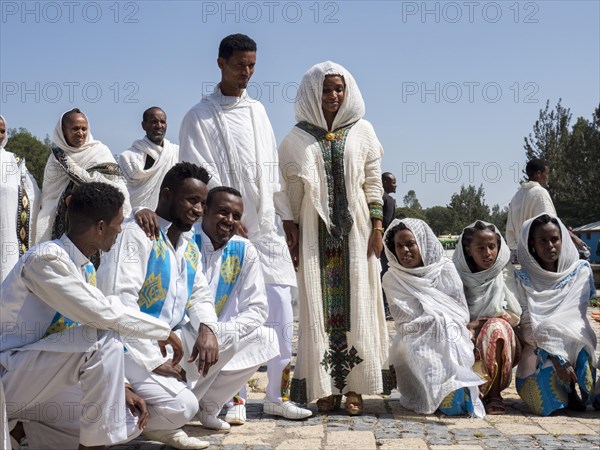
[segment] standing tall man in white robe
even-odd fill
[[[293,220],[289,203],[280,185],[277,150],[273,131],[264,107],[258,100],[249,97],[246,88],[254,71],[256,60],[256,43],[246,35],[236,34],[225,37],[221,42],[217,62],[221,72],[221,80],[212,94],[206,96],[185,115],[180,128],[180,159],[204,166],[213,175],[208,188],[222,185],[232,187],[241,192],[244,204],[244,212],[238,234],[248,238],[259,251],[266,285],[269,313],[266,325],[275,329],[279,341],[281,355],[268,363],[268,382],[264,412],[292,419],[308,418],[312,413],[291,403],[288,397],[290,375],[291,347],[290,332],[293,328],[293,317],[290,288],[296,286],[296,279],[286,242],[277,229],[277,215],[283,220]],[[297,230],[290,229],[287,243],[293,246],[297,240]]]
[[[167,171],[179,161],[179,146],[170,142],[165,137],[167,129],[167,115],[160,107],[150,107],[143,114],[142,127],[146,133],[144,138],[134,141],[131,148],[121,153],[118,161],[125,178],[132,208],[145,207],[154,210],[158,204],[160,185]]]
[[[124,195],[115,187],[104,183],[90,182],[75,188],[68,202],[68,231],[59,239],[37,245],[24,254],[2,285],[0,292],[0,376],[5,390],[8,419],[45,422],[47,418],[40,406],[50,400],[64,406],[70,390],[79,386],[82,392],[78,405],[84,413],[62,418],[66,427],[79,423],[79,448],[101,448],[128,439],[124,382],[123,340],[143,338],[159,340],[163,352],[165,340],[174,346],[174,360],[180,361],[183,351],[181,342],[168,326],[156,319],[124,307],[116,297],[105,296],[95,286],[96,272],[88,258],[97,251],[109,251],[122,227]],[[72,448],[69,441],[51,444],[38,435],[37,444],[30,447]]]

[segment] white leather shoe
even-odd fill
[[[293,403],[289,401],[278,403],[270,402],[265,400],[263,408],[264,413],[283,417],[287,419],[292,419],[296,420],[308,418],[314,414],[310,410],[299,407]]]
[[[230,407],[227,411],[225,418],[225,422],[226,422],[232,425],[243,425],[246,421],[246,406],[243,404],[238,404]]]
[[[201,440],[197,438],[188,436],[183,430],[178,429],[176,430],[168,430],[150,431],[142,433],[142,437],[146,439],[160,442],[168,445],[171,447],[178,449],[203,449],[209,447],[210,442]]]
[[[208,414],[202,411],[197,413],[196,417],[202,424],[205,428],[220,431],[229,431],[231,427],[227,422],[223,421],[217,417]]]

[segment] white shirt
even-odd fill
[[[207,324],[217,336],[216,319],[213,303],[213,299],[199,261],[194,280],[191,295],[189,296],[187,263],[185,253],[193,236],[192,232],[182,233],[174,248],[167,237],[165,241],[168,251],[166,256],[170,265],[170,279],[164,303],[158,319],[170,329],[190,321],[194,330],[198,330],[201,323]],[[148,261],[152,253],[154,241],[151,241],[133,219],[124,223],[122,231],[112,250],[104,256],[97,277],[98,286],[103,292],[118,296],[124,305],[148,317],[147,313],[141,313],[139,304],[140,292],[147,278]],[[126,345],[129,356],[150,372],[169,359],[162,356],[158,347],[148,340],[139,340]],[[160,226],[165,238],[171,223],[159,217]],[[193,243],[193,248],[198,249]]]
[[[230,240],[241,243],[244,247],[244,258],[240,273],[233,288],[230,293],[224,306],[219,315],[219,327],[223,332],[235,333],[236,343],[247,339],[253,344],[244,348],[233,357],[223,370],[237,370],[252,367],[266,362],[279,354],[279,347],[277,336],[273,330],[263,326],[268,316],[268,306],[260,258],[254,246],[246,239],[234,235]],[[197,224],[194,231],[200,234],[202,245],[201,251],[202,257],[202,266],[208,280],[213,299],[216,295],[220,276],[224,246],[215,250],[210,239],[202,229],[201,225]]]
[[[25,253],[0,288],[0,351],[13,350],[39,350],[63,352],[87,352],[96,345],[97,329],[115,330],[125,338],[144,338],[165,340],[171,330],[158,320],[123,306],[117,297],[104,295],[101,291],[85,280],[85,268],[90,262],[64,234],[60,239],[39,244]],[[57,312],[81,325],[62,332],[45,335]],[[84,338],[74,340],[73,332]]]
[[[526,220],[537,216],[543,213],[556,216],[556,212],[551,198],[547,190],[535,181],[528,181],[523,183],[509,204],[506,231],[506,240],[508,245],[511,250],[516,250],[522,225]]]

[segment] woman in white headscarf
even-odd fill
[[[390,361],[395,369],[401,406],[419,413],[430,414],[438,409],[446,415],[469,415],[479,417],[485,416],[485,410],[479,398],[478,386],[484,382],[472,369],[474,362],[473,345],[467,325],[469,321],[469,312],[463,291],[463,285],[454,265],[445,255],[442,245],[428,225],[421,220],[408,218],[393,221],[389,226],[384,237],[386,254],[389,262],[389,269],[383,277],[383,285],[397,332],[390,349]]]
[[[522,306],[521,331],[524,345],[516,376],[516,390],[532,412],[544,416],[563,408],[583,411],[592,400],[594,390],[597,362],[595,354],[596,337],[587,317],[588,301],[595,296],[595,291],[591,268],[588,261],[580,260],[577,248],[569,237],[568,230],[558,218],[545,214],[524,222],[518,244],[517,252],[522,268],[516,272],[517,284],[517,296]],[[579,387],[579,396],[575,388]]]
[[[36,180],[26,168],[24,159],[10,152],[6,151],[5,147],[8,141],[8,126],[4,117],[0,115],[0,180],[0,205],[2,209],[0,216],[0,246],[2,253],[0,260],[0,283],[3,281],[23,253],[28,250],[33,241],[32,237],[39,209],[40,193]]]
[[[510,385],[513,366],[517,364],[521,350],[512,328],[519,324],[521,308],[514,294],[515,287],[512,265],[507,269],[510,258],[510,251],[500,232],[494,225],[478,220],[464,229],[459,239],[459,243],[453,255],[453,261],[462,281],[470,315],[470,321],[468,328],[472,331],[475,342],[476,366],[487,382],[479,387],[483,395],[487,414],[504,414],[506,409],[500,392]]]
[[[127,188],[118,165],[108,147],[92,137],[87,118],[79,109],[75,108],[63,114],[55,127],[53,139],[54,147],[45,167],[42,189],[41,209],[38,218],[35,239],[36,243],[59,238],[66,230],[66,208],[65,199],[70,193],[74,186],[89,182],[104,182],[117,187],[125,195],[124,214],[127,218],[131,211]]]
[[[303,402],[319,399],[317,405],[321,412],[330,412],[340,405],[342,394],[346,395],[345,408],[349,414],[360,414],[362,410],[362,394],[378,394],[384,390],[382,370],[387,359],[388,345],[379,275],[380,269],[379,257],[382,247],[382,188],[380,166],[382,148],[370,123],[362,119],[365,109],[361,94],[351,74],[340,65],[328,61],[314,66],[304,75],[297,95],[295,107],[297,123],[282,143],[279,151],[280,165],[294,217],[300,231],[299,245],[291,248],[292,256],[299,263],[300,323],[298,356],[291,389],[292,400]]]

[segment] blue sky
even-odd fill
[[[303,73],[314,64],[328,59],[344,65],[355,77],[367,104],[366,119],[372,122],[385,151],[381,169],[395,173],[398,179],[397,201],[413,188],[423,206],[446,205],[462,184],[484,184],[487,204],[506,206],[517,187],[525,161],[523,139],[529,132],[548,98],[553,106],[561,97],[563,106],[570,107],[574,117],[590,118],[600,99],[600,1],[459,1],[455,2],[387,1],[322,1],[206,2],[184,1],[28,2],[0,1],[0,111],[11,127],[25,127],[38,137],[49,136],[62,112],[77,106],[89,116],[92,134],[118,154],[143,134],[140,125],[142,111],[153,104],[163,107],[168,115],[168,138],[177,143],[179,124],[185,112],[213,88],[220,76],[216,63],[218,44],[228,34],[240,32],[250,35],[258,44],[257,67],[248,90],[265,104],[279,142],[294,125],[293,100]]]

